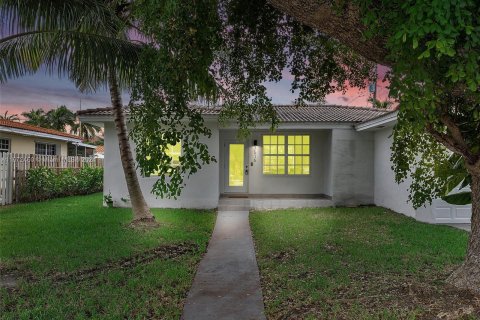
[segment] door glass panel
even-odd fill
[[[229,186],[234,187],[243,186],[244,182],[244,173],[243,169],[244,165],[244,144],[230,144],[229,147]]]

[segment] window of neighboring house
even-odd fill
[[[57,153],[57,148],[55,144],[45,143],[36,142],[35,145],[35,154],[42,155],[56,155]]]
[[[0,138],[0,154],[6,153],[10,152],[10,140],[8,139]]]
[[[175,167],[179,166],[180,164],[181,148],[181,143],[178,143],[174,145],[168,145],[166,150],[165,151],[165,152],[168,156],[172,158],[171,163],[172,166]],[[154,171],[150,176],[156,176],[158,175],[158,171]],[[147,160],[150,158],[148,155]]]
[[[310,135],[263,135],[263,173],[267,175],[280,175],[284,174],[293,175],[306,175],[310,174]]]

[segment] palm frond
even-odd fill
[[[111,34],[117,32],[122,29],[123,23],[108,6],[108,2],[92,0],[2,0],[0,3],[0,13],[3,23],[9,26],[1,31],[1,35],[22,33],[26,31],[37,30],[83,30],[92,26],[106,34]]]
[[[88,123],[75,122],[71,127],[70,133],[79,135],[86,140],[90,140],[96,136],[96,134],[100,132],[102,128],[98,126]]]
[[[8,114],[8,110],[2,115],[0,115],[0,119],[14,121],[18,121],[20,120],[18,116],[18,114]]]
[[[0,83],[12,78],[34,73],[43,65],[50,74],[56,73],[60,76],[67,75],[81,91],[94,91],[98,86],[107,82],[107,71],[111,65],[115,68],[120,86],[124,88],[129,86],[133,80],[141,48],[141,44],[131,42],[125,39],[115,38],[100,34],[91,33],[76,31],[40,31],[24,33],[0,42]]]

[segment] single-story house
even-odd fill
[[[41,155],[59,155],[63,156],[72,155],[86,155],[93,154],[94,146],[88,144],[82,143],[82,139],[78,136],[51,129],[44,128],[15,121],[0,119],[0,153],[38,154]]]
[[[186,181],[186,186],[178,199],[160,199],[149,193],[155,180],[155,176],[143,177],[139,175],[140,183],[148,204],[152,207],[215,208],[224,197],[249,198],[252,207],[265,209],[295,206],[346,206],[375,205],[382,206],[426,222],[435,223],[470,223],[471,210],[470,206],[453,206],[436,199],[433,204],[416,210],[407,202],[408,184],[395,184],[390,161],[391,132],[396,120],[397,112],[380,109],[342,106],[275,106],[281,123],[273,134],[266,125],[253,128],[249,140],[238,140],[235,126],[221,127],[218,122],[219,108],[206,108],[202,110],[206,125],[212,130],[212,137],[203,139],[211,153],[218,161],[204,167]],[[81,121],[105,125],[105,143],[104,194],[110,193],[116,205],[122,206],[129,205],[120,199],[128,197],[118,149],[118,142],[110,108],[88,109],[80,112]],[[169,149],[174,162],[182,150],[178,145]]]

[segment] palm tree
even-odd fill
[[[379,100],[374,98],[369,98],[368,101],[371,102],[373,107],[381,109],[388,109],[392,106],[393,102],[388,100],[382,101]]]
[[[59,107],[51,110],[46,113],[46,117],[50,128],[54,129],[59,131],[66,132],[66,126],[73,126],[75,123],[75,114],[65,106],[63,105]]]
[[[32,109],[31,111],[27,112],[23,112],[21,115],[27,119],[25,123],[32,125],[48,128],[49,128],[49,126],[45,111],[41,108],[37,108],[39,109]]]
[[[20,120],[18,116],[18,114],[10,114],[9,116],[8,111],[8,110],[2,115],[0,115],[0,119],[14,121],[18,121]]]
[[[98,126],[88,123],[77,121],[71,127],[70,133],[75,134],[81,136],[84,140],[88,140],[89,141],[95,137],[101,130],[102,128]]]
[[[128,138],[125,116],[120,94],[122,89],[130,87],[133,81],[142,45],[128,40],[129,23],[124,18],[129,2],[122,4],[116,1],[82,0],[61,1],[55,0],[2,0],[0,4],[1,20],[8,23],[8,35],[0,39],[0,82],[5,82],[8,78],[17,77],[36,72],[41,66],[46,66],[47,72],[67,75],[81,91],[93,91],[103,85],[109,86],[115,124],[118,136],[121,160],[131,201],[134,218],[133,223],[154,223],[154,218],[143,196],[138,180]]]

